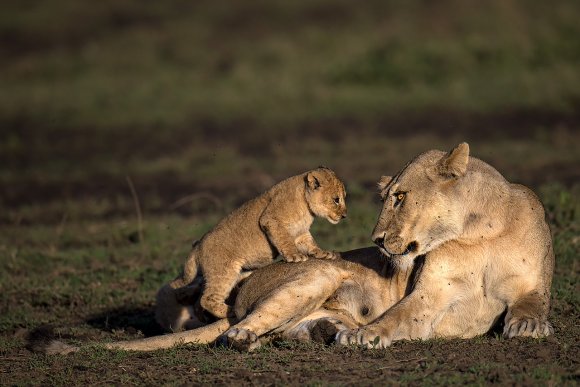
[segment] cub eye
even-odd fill
[[[394,194],[395,198],[395,202],[394,205],[396,206],[400,204],[404,199],[406,195],[404,192],[399,192]]]
[[[334,203],[338,205],[339,203],[340,205],[340,198],[338,197],[336,197],[332,200],[334,200]]]

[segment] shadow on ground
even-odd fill
[[[123,331],[130,335],[135,335],[140,332],[147,337],[159,335],[164,333],[155,320],[154,311],[150,306],[136,306],[125,308],[118,308],[106,311],[90,317],[87,321],[89,325],[95,328],[106,331]]]

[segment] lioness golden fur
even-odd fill
[[[469,147],[464,142],[450,152],[428,151],[418,156],[392,178],[384,176],[379,184],[384,204],[372,237],[378,247],[342,253],[343,258],[332,261],[311,260],[297,265],[281,263],[258,269],[242,285],[235,302],[236,320],[220,320],[213,324],[190,331],[133,341],[113,343],[106,347],[133,350],[152,350],[186,342],[206,343],[218,340],[241,350],[251,350],[261,345],[260,337],[277,335],[311,341],[322,336],[326,342],[335,340],[338,344],[386,347],[396,340],[441,337],[469,338],[487,332],[505,311],[504,337],[521,336],[543,337],[554,332],[547,319],[554,260],[551,237],[542,206],[536,196],[524,186],[509,183],[491,166],[469,155]],[[376,262],[385,262],[380,270]]]
[[[157,298],[156,320],[167,330],[176,331],[193,327],[198,323],[194,317],[190,306],[180,304],[179,289],[190,285],[200,270],[206,283],[200,302],[202,308],[219,318],[228,316],[228,306],[225,302],[232,289],[244,276],[243,270],[252,270],[271,263],[279,253],[287,262],[298,262],[306,260],[310,257],[322,259],[332,259],[337,257],[336,253],[322,250],[316,243],[309,231],[315,216],[324,218],[336,225],[347,213],[345,200],[346,194],[344,184],[331,169],[324,167],[318,168],[289,178],[275,185],[262,194],[239,207],[221,221],[198,242],[194,244],[181,275],[160,289]]]
[[[357,330],[344,330],[337,335],[338,344],[351,344],[388,346],[393,340],[438,337],[472,337],[486,332],[506,309],[504,336],[511,337],[520,335],[538,337],[553,334],[553,328],[547,320],[554,263],[552,240],[542,204],[531,190],[521,185],[508,183],[499,172],[485,162],[469,156],[469,146],[464,142],[450,152],[428,151],[418,156],[393,178],[383,177],[379,185],[384,204],[372,237],[382,253],[402,268],[411,266],[418,256],[425,255],[425,264],[411,293],[374,322]]]

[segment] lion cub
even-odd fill
[[[330,168],[320,167],[305,173],[291,177],[275,185],[259,196],[245,203],[222,220],[197,243],[193,247],[184,267],[182,275],[169,284],[170,288],[175,289],[189,285],[196,277],[200,268],[205,281],[205,288],[200,301],[203,308],[218,318],[225,318],[231,311],[225,301],[233,288],[241,279],[243,269],[250,270],[270,264],[278,253],[288,262],[301,262],[309,258],[332,259],[339,257],[337,253],[322,250],[316,243],[309,231],[315,216],[324,218],[336,225],[347,213],[345,200],[346,196],[344,184]],[[181,323],[170,322],[165,328],[180,329]],[[160,290],[158,297],[169,290],[165,287]]]

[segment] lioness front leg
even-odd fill
[[[282,333],[307,316],[321,307],[324,302],[332,295],[349,274],[338,268],[330,266],[323,271],[318,271],[316,281],[312,281],[312,277],[308,276],[297,278],[278,287],[257,304],[242,320],[227,331],[221,336],[218,342],[242,351],[250,351],[260,346],[259,338],[266,333]],[[241,311],[236,308],[236,314],[241,318],[246,311]]]
[[[454,301],[454,295],[461,294],[451,281],[448,286],[441,289],[425,289],[418,285],[414,291],[372,323],[358,329],[342,331],[337,334],[336,342],[341,345],[359,345],[371,348],[386,348],[394,341],[404,339],[429,339],[433,333],[433,328],[436,323]],[[432,283],[433,279],[425,282]]]
[[[332,251],[326,251],[320,248],[316,243],[314,239],[311,234],[308,232],[303,234],[296,238],[296,245],[300,251],[312,257],[319,259],[335,259],[341,256],[337,253]]]
[[[509,306],[505,320],[505,325],[503,335],[507,338],[511,338],[518,336],[545,337],[553,334],[553,327],[547,320],[548,308],[549,310],[548,297],[546,294],[542,295],[536,291],[527,294],[516,301],[513,305]]]

